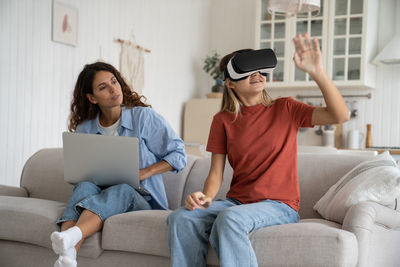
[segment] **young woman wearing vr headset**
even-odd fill
[[[266,75],[276,66],[276,58],[272,50],[240,50],[227,55],[221,60],[220,69],[225,75],[225,84],[221,111],[214,116],[210,131],[207,148],[212,153],[210,170],[202,192],[195,192],[187,196],[185,207],[174,211],[167,219],[172,266],[205,266],[208,241],[216,253],[222,266],[258,266],[256,256],[248,237],[249,233],[259,228],[282,224],[295,223],[299,220],[298,210],[300,198],[297,171],[297,133],[300,127],[341,123],[349,120],[349,113],[341,95],[324,70],[319,44],[315,37],[312,42],[307,34],[303,36],[299,34],[293,40],[296,50],[293,60],[298,68],[308,73],[318,85],[325,99],[326,107],[314,107],[295,100],[291,97],[272,100],[265,91]],[[213,200],[220,188],[222,182],[226,155],[234,171],[232,181],[226,199]]]

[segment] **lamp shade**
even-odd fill
[[[271,14],[274,13],[275,15],[288,16],[301,15],[305,15],[309,12],[312,12],[317,11],[317,15],[319,14],[320,10],[320,0],[269,0],[268,6],[268,10]]]

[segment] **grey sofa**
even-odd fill
[[[322,219],[312,208],[318,200],[337,180],[354,166],[371,156],[360,156],[329,154],[299,154],[298,158],[301,198],[300,223],[269,227],[255,231],[250,236],[260,266],[375,266],[379,267],[400,266],[400,254],[398,250],[400,242],[400,212],[372,203],[364,203],[354,206],[348,211],[343,225]],[[54,223],[62,212],[73,187],[63,181],[63,156],[62,149],[45,149],[36,153],[26,162],[21,178],[21,187],[0,186],[0,266],[8,267],[19,266],[52,266],[57,257],[51,249],[50,233],[59,229]],[[78,254],[78,266],[169,266],[169,253],[167,243],[167,231],[165,220],[170,211],[153,210],[133,212],[114,216],[106,220],[102,231],[87,239]],[[210,159],[188,156],[188,165],[180,174],[168,173],[164,175],[170,209],[174,209],[182,205],[187,194],[197,190],[201,190],[210,164]],[[232,173],[231,167],[227,164],[222,188],[217,197],[223,197],[227,191]],[[209,265],[218,265],[218,260],[210,248],[207,261]]]

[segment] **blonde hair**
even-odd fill
[[[226,111],[235,115],[235,121],[240,112],[240,109],[243,104],[240,100],[235,91],[228,87],[225,81],[224,85],[222,102],[220,111]],[[223,73],[230,59],[238,53],[249,51],[253,49],[241,49],[243,50],[238,50],[227,55],[222,58],[220,62],[219,69]],[[262,94],[262,104],[265,106],[271,106],[274,102],[267,92],[264,87]]]

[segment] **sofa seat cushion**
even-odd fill
[[[250,234],[250,239],[257,256],[258,262],[263,263],[262,266],[289,266],[296,262],[296,266],[356,266],[358,258],[358,246],[356,237],[353,233],[340,229],[340,225],[338,224],[319,219],[313,219],[311,220],[301,221],[299,223],[273,226],[256,230]]]
[[[331,227],[337,228],[338,229],[342,229],[342,225],[338,223],[331,221],[323,219],[315,218],[311,218],[307,219],[302,219],[298,222],[301,223],[317,223]]]
[[[102,247],[106,250],[113,250],[131,252],[166,257],[170,257],[168,245],[168,237],[166,221],[167,217],[173,211],[169,210],[147,210],[145,211],[137,211],[116,215],[111,217],[106,220],[103,228],[102,241]],[[213,265],[219,265],[217,257],[209,244],[208,249],[207,263]]]
[[[263,266],[282,266],[289,265],[295,262],[300,266],[355,266],[358,258],[358,247],[355,235],[341,229],[341,225],[321,219],[307,219],[295,224],[280,225],[256,230],[249,235],[259,262],[264,262]],[[171,211],[155,210],[148,211],[136,211],[113,216],[106,220],[103,230],[102,247],[107,250],[125,251],[160,256],[169,257],[167,229],[165,221]],[[209,247],[209,252],[207,262],[213,265],[218,265],[218,259]]]
[[[0,239],[23,242],[33,244],[51,249],[51,245],[50,234],[54,231],[61,231],[55,222],[60,217],[63,212],[65,207],[65,203],[56,201],[22,197],[0,196]],[[84,241],[79,253],[80,256],[95,258],[101,254],[102,250],[100,245],[101,235],[99,232]]]
[[[166,220],[171,211],[169,210],[145,210],[143,211],[135,211],[117,215],[108,218],[105,222],[103,227],[102,242],[103,249],[141,253],[159,256],[169,257],[168,241]]]

